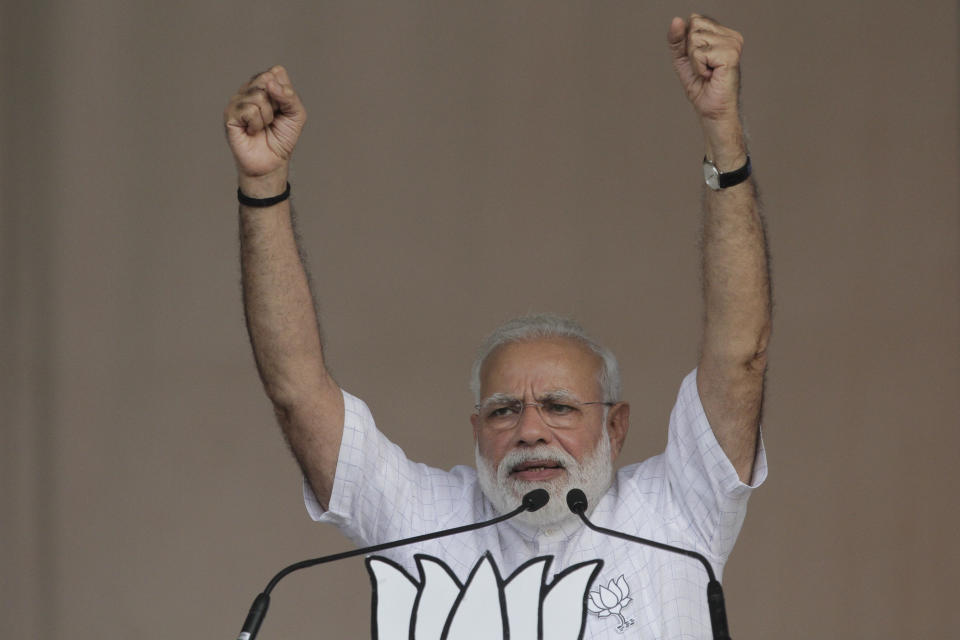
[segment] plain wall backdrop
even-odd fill
[[[31,2],[11,0],[0,9],[2,59],[0,384],[0,611],[5,637],[41,640],[235,636],[252,599],[276,570],[292,561],[350,547],[336,531],[310,523],[301,505],[299,474],[273,421],[247,346],[240,305],[234,173],[220,118],[230,96],[252,73],[285,63],[310,112],[290,180],[334,372],[343,387],[367,400],[381,427],[415,459],[445,468],[472,460],[467,377],[475,346],[499,321],[531,310],[573,314],[619,354],[634,421],[620,464],[657,454],[665,443],[667,417],[681,379],[696,363],[701,312],[697,252],[702,148],[697,122],[672,72],[664,36],[671,17],[699,10],[745,35],[743,104],[769,227],[776,307],[764,427],[772,475],[757,493],[724,578],[734,638],[952,638],[960,621],[956,595],[960,421],[960,158],[958,151],[958,10],[955,2],[475,2]],[[278,587],[261,638],[369,637],[370,590],[361,559],[345,566],[292,576]]]

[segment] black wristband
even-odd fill
[[[736,170],[725,173],[720,173],[718,177],[719,186],[722,189],[737,185],[747,180],[752,173],[752,169],[749,154],[744,165]]]
[[[243,194],[238,186],[237,193],[238,201],[244,206],[256,208],[263,208],[275,205],[288,199],[291,193],[291,187],[288,181],[284,192],[276,196],[261,199],[257,198],[253,198]]]

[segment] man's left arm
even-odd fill
[[[771,329],[771,296],[765,231],[754,181],[750,179],[720,190],[705,189],[702,249],[705,318],[696,385],[707,417],[721,447],[744,483],[749,483],[753,473],[762,404],[767,345]],[[668,34],[675,70],[699,118],[704,134],[706,158],[722,173],[734,172],[747,162],[747,150],[739,111],[740,62],[743,40],[740,34],[705,17],[694,15],[687,21],[674,17]]]

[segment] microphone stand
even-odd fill
[[[536,489],[524,495],[521,505],[511,512],[479,523],[470,524],[450,529],[428,533],[408,538],[306,560],[289,565],[276,574],[269,582],[265,589],[254,599],[237,640],[254,640],[258,632],[270,604],[270,594],[280,580],[294,571],[342,559],[376,552],[481,528],[502,522],[526,511],[536,511],[546,504],[549,499],[549,493],[543,489]]]
[[[704,567],[708,575],[707,596],[708,607],[714,640],[731,640],[729,633],[723,592],[721,584],[717,581],[712,567],[707,559],[700,553],[602,527],[593,524],[586,516],[587,501],[584,493],[578,489],[571,489],[567,495],[567,502],[571,511],[580,517],[586,526],[594,531],[629,541],[646,545],[699,560]]]

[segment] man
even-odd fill
[[[593,519],[601,525],[701,551],[720,573],[742,523],[749,493],[767,474],[759,430],[770,321],[769,280],[764,232],[739,115],[740,35],[708,18],[693,14],[688,20],[674,17],[667,34],[677,75],[698,116],[704,136],[706,177],[703,261],[705,316],[698,368],[684,380],[671,419],[666,453],[612,475],[612,462],[620,451],[629,425],[629,405],[621,400],[615,358],[571,322],[550,315],[521,319],[501,327],[483,344],[472,375],[477,404],[472,420],[478,470],[457,467],[447,473],[412,463],[377,430],[364,403],[340,390],[325,368],[312,297],[294,238],[289,207],[288,164],[307,115],[283,67],[275,67],[244,84],[225,110],[226,133],[238,167],[244,302],[249,331],[261,379],[305,477],[305,499],[314,519],[335,523],[358,544],[370,544],[486,519],[514,508],[528,489],[545,486],[553,496],[545,510],[480,532],[424,544],[416,550],[442,558],[462,581],[486,550],[506,575],[534,556],[553,556],[552,575],[576,563],[600,558],[605,563],[590,601],[586,637],[709,637],[703,569],[690,559],[613,540],[587,530],[565,507],[564,495],[574,485],[587,491]],[[415,574],[411,550],[393,556]]]

